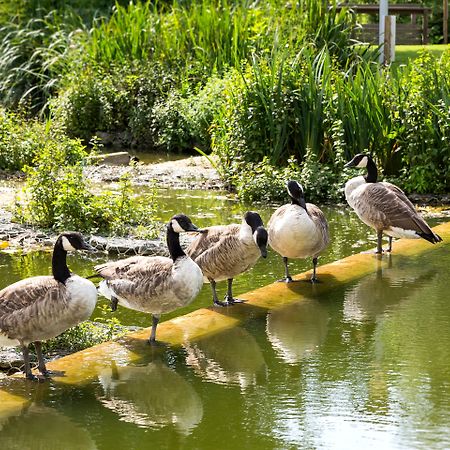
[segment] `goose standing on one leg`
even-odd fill
[[[114,311],[118,303],[128,308],[152,314],[152,329],[149,341],[153,345],[156,340],[156,330],[160,315],[190,304],[201,290],[203,283],[203,276],[200,268],[181,248],[179,240],[179,232],[202,232],[191,221],[188,216],[179,214],[172,217],[167,226],[167,244],[171,258],[159,256],[152,257],[144,256],[136,256],[125,259],[96,266],[95,270],[103,279],[99,287],[99,291],[102,295],[111,300],[111,306]]]
[[[97,300],[97,291],[93,283],[70,272],[67,266],[66,259],[67,251],[82,250],[94,251],[93,247],[86,243],[81,234],[74,232],[67,232],[60,235],[55,244],[52,259],[52,268],[53,276],[39,276],[27,278],[10,285],[0,291],[0,346],[21,346],[24,358],[25,374],[28,379],[36,379],[31,370],[29,356],[29,344],[34,343],[38,359],[38,368],[42,375],[46,376],[50,373],[46,368],[40,342],[57,336],[66,330],[89,318],[93,311]]]
[[[279,281],[292,282],[288,266],[288,258],[302,258],[313,257],[313,273],[311,277],[311,282],[317,282],[316,269],[319,254],[325,249],[329,242],[328,224],[323,213],[316,205],[305,202],[303,187],[296,181],[292,180],[287,182],[287,190],[292,202],[282,206],[273,213],[268,223],[269,245],[278,253],[282,256],[285,268],[285,278]]]
[[[225,306],[240,302],[240,300],[233,297],[232,286],[234,277],[250,269],[256,263],[260,256],[266,258],[268,236],[258,213],[250,211],[245,214],[241,224],[233,224],[221,226],[213,226],[204,229],[204,233],[198,236],[188,247],[187,252],[202,270],[205,278],[210,282],[213,295],[213,304],[220,306]],[[227,293],[225,297],[226,302],[219,301],[216,290],[216,282],[227,279],[228,285]]]
[[[441,237],[434,233],[415,209],[413,205],[401,189],[390,183],[377,181],[378,172],[375,163],[369,155],[358,154],[343,167],[367,168],[367,175],[352,178],[345,184],[345,196],[348,203],[355,211],[362,221],[377,231],[377,248],[376,253],[380,254],[383,252],[382,245],[382,232],[389,236],[389,243],[388,252],[392,251],[392,237],[405,238],[422,238],[434,244],[441,241]]]

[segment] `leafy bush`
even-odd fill
[[[407,87],[399,109],[398,122],[399,133],[398,138],[398,150],[401,155],[403,164],[400,180],[406,190],[422,193],[427,192],[447,192],[450,188],[449,164],[450,160],[450,79],[449,75],[450,65],[450,52],[445,52],[439,60],[435,59],[427,52],[423,52],[413,65],[403,76],[403,84]]]
[[[15,214],[15,220],[61,231],[68,229],[75,229],[79,231],[98,232],[121,235],[137,232],[142,236],[154,236],[157,232],[153,219],[156,206],[154,189],[137,199],[131,186],[130,175],[127,173],[121,177],[117,191],[104,191],[97,195],[92,193],[90,184],[83,176],[83,161],[80,157],[86,157],[85,149],[78,141],[74,141],[78,152],[77,159],[62,147],[55,145],[46,147],[36,158],[33,166],[24,167],[27,174],[26,185],[21,196],[16,203]]]
[[[85,349],[101,343],[107,341],[117,338],[124,335],[126,331],[117,318],[108,318],[98,317],[91,321],[85,321],[76,326],[69,329],[60,335],[43,343],[43,352],[48,352],[65,350],[71,353]]]
[[[64,155],[68,162],[74,163],[84,157],[85,152],[79,141],[67,137],[62,129],[50,120],[43,122],[36,120],[29,120],[25,119],[19,114],[9,112],[0,109],[0,168],[10,170],[21,170],[25,166],[32,165],[37,156],[42,153],[48,153],[57,148]]]

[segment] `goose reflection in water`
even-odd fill
[[[161,428],[168,425],[172,425],[181,433],[187,435],[199,424],[203,416],[203,406],[200,398],[196,392],[184,378],[161,362],[155,361],[146,366],[140,367],[131,366],[117,367],[114,363],[110,368],[100,372],[99,379],[104,394],[98,397],[99,401],[107,408],[118,414],[120,420],[138,425],[145,428]]]
[[[345,293],[343,309],[344,321],[357,323],[370,322],[378,316],[387,312],[391,308],[410,296],[413,291],[420,288],[429,283],[432,278],[433,270],[426,267],[395,267],[392,262],[392,257],[389,257],[388,268],[379,267],[376,273],[369,275],[365,277]]]
[[[317,350],[324,340],[327,334],[329,317],[327,311],[317,300],[305,299],[300,302],[288,306],[278,310],[271,311],[267,316],[266,330],[268,339],[278,356],[285,362],[289,364],[294,364],[309,356]]]
[[[220,384],[238,385],[243,390],[252,385],[257,384],[259,380],[266,379],[266,364],[260,348],[254,337],[244,329],[239,327],[234,327],[222,332],[209,336],[198,341],[184,344],[186,352],[186,363],[193,368],[194,372],[205,380]]]
[[[6,450],[11,450],[18,449],[23,450],[27,449],[40,450],[96,450],[97,447],[87,430],[75,423],[62,413],[54,409],[43,406],[32,404],[28,407],[24,407],[22,412],[15,411],[12,416],[8,417],[3,416],[0,420],[0,448]]]

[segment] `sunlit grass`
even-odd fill
[[[395,64],[406,64],[411,61],[412,61],[418,57],[420,51],[425,50],[427,51],[437,58],[439,58],[446,50],[450,49],[450,45],[397,45],[395,49]]]

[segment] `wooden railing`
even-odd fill
[[[410,4],[395,4],[389,6],[389,15],[394,15],[398,16],[405,15],[410,15],[410,23],[401,23],[397,21],[396,28],[396,44],[428,44],[428,18],[431,8],[422,5]],[[363,25],[355,37],[363,42],[378,43],[378,23],[368,23]],[[346,7],[356,14],[378,15],[380,6],[375,4],[357,5],[342,3],[336,8],[339,10]],[[418,15],[422,17],[422,23],[417,22]]]

